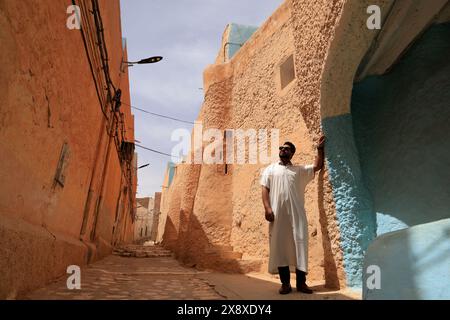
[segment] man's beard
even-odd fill
[[[279,155],[280,159],[289,160],[289,155],[284,153],[285,154],[281,153]]]

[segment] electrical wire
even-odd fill
[[[180,119],[152,112],[149,111],[129,104],[124,102],[121,103],[128,106],[129,106],[133,109],[138,110],[145,113],[155,116],[180,122],[185,123],[191,124],[195,124],[194,122]]]
[[[121,150],[118,144],[120,139],[118,131],[120,130],[122,141],[123,142],[126,135],[125,125],[123,117],[123,113],[119,112],[120,118],[116,115],[116,107],[118,102],[129,106],[132,108],[151,115],[171,120],[190,124],[194,124],[194,122],[184,120],[148,111],[120,101],[120,97],[116,99],[117,90],[111,78],[109,64],[109,60],[104,33],[104,29],[99,7],[98,0],[91,0],[93,20],[95,25],[97,38],[95,42],[99,50],[101,66],[105,79],[107,91],[107,104],[110,104],[111,108],[110,112],[112,113],[110,132],[107,133],[110,137],[115,127],[116,133],[114,137],[117,153],[121,155]],[[110,120],[103,106],[103,102],[100,94],[100,90],[97,78],[94,72],[94,63],[89,51],[86,36],[83,29],[81,31],[85,49],[96,89],[101,108],[105,118]],[[121,169],[123,176],[127,182],[129,188],[133,187],[133,176],[131,172],[131,161],[125,161],[125,169],[121,164]],[[171,157],[172,155],[137,144],[135,146],[155,153]],[[132,192],[129,192],[129,206],[134,222],[134,209]],[[111,93],[110,86],[112,87],[114,95],[114,100]],[[120,87],[120,75],[119,73],[119,89]],[[75,6],[75,0],[71,1]],[[175,158],[182,158],[176,155]]]
[[[152,152],[167,156],[172,157],[180,158],[182,157],[174,156],[173,155],[163,152],[153,149],[137,144],[135,144],[135,146]]]
[[[103,103],[100,92],[98,81],[95,75],[94,68],[94,64],[91,58],[91,56],[89,50],[89,45],[88,47],[85,31],[88,32],[91,30],[85,30],[84,25],[88,26],[90,24],[85,22],[89,21],[86,19],[82,21],[81,22],[82,17],[85,17],[85,15],[80,13],[81,17],[80,18],[80,22],[81,24],[80,29],[84,46],[89,64],[91,72],[93,78],[96,91],[99,101],[102,113],[106,119],[110,119],[109,118],[105,111],[103,107]],[[72,0],[72,5],[77,5],[75,1],[76,0]],[[80,7],[84,9],[84,6]]]

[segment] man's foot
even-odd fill
[[[282,284],[281,288],[279,289],[279,293],[282,294],[287,294],[291,292],[292,290],[292,288],[290,284]]]
[[[298,286],[297,287],[297,291],[300,292],[308,294],[312,294],[313,292],[314,291],[310,289],[306,284],[307,283],[304,283]]]

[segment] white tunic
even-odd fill
[[[271,207],[274,213],[275,219],[270,223],[269,228],[270,253],[269,260],[269,273],[274,274],[278,273],[278,267],[285,266],[290,266],[291,271],[297,269],[307,272],[308,260],[308,225],[304,207],[304,193],[306,185],[314,178],[314,165],[303,166],[289,165],[285,166],[278,163],[274,163],[265,168],[261,176],[261,185],[270,189],[269,195]]]

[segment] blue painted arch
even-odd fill
[[[323,119],[323,128],[328,140],[326,148],[327,160],[336,208],[336,213],[341,235],[341,244],[348,287],[362,287],[363,262],[368,246],[377,236],[393,231],[428,222],[450,217],[450,190],[447,185],[450,180],[450,141],[448,134],[448,124],[450,120],[450,23],[430,27],[390,72],[385,75],[367,78],[353,86],[351,113]]]

